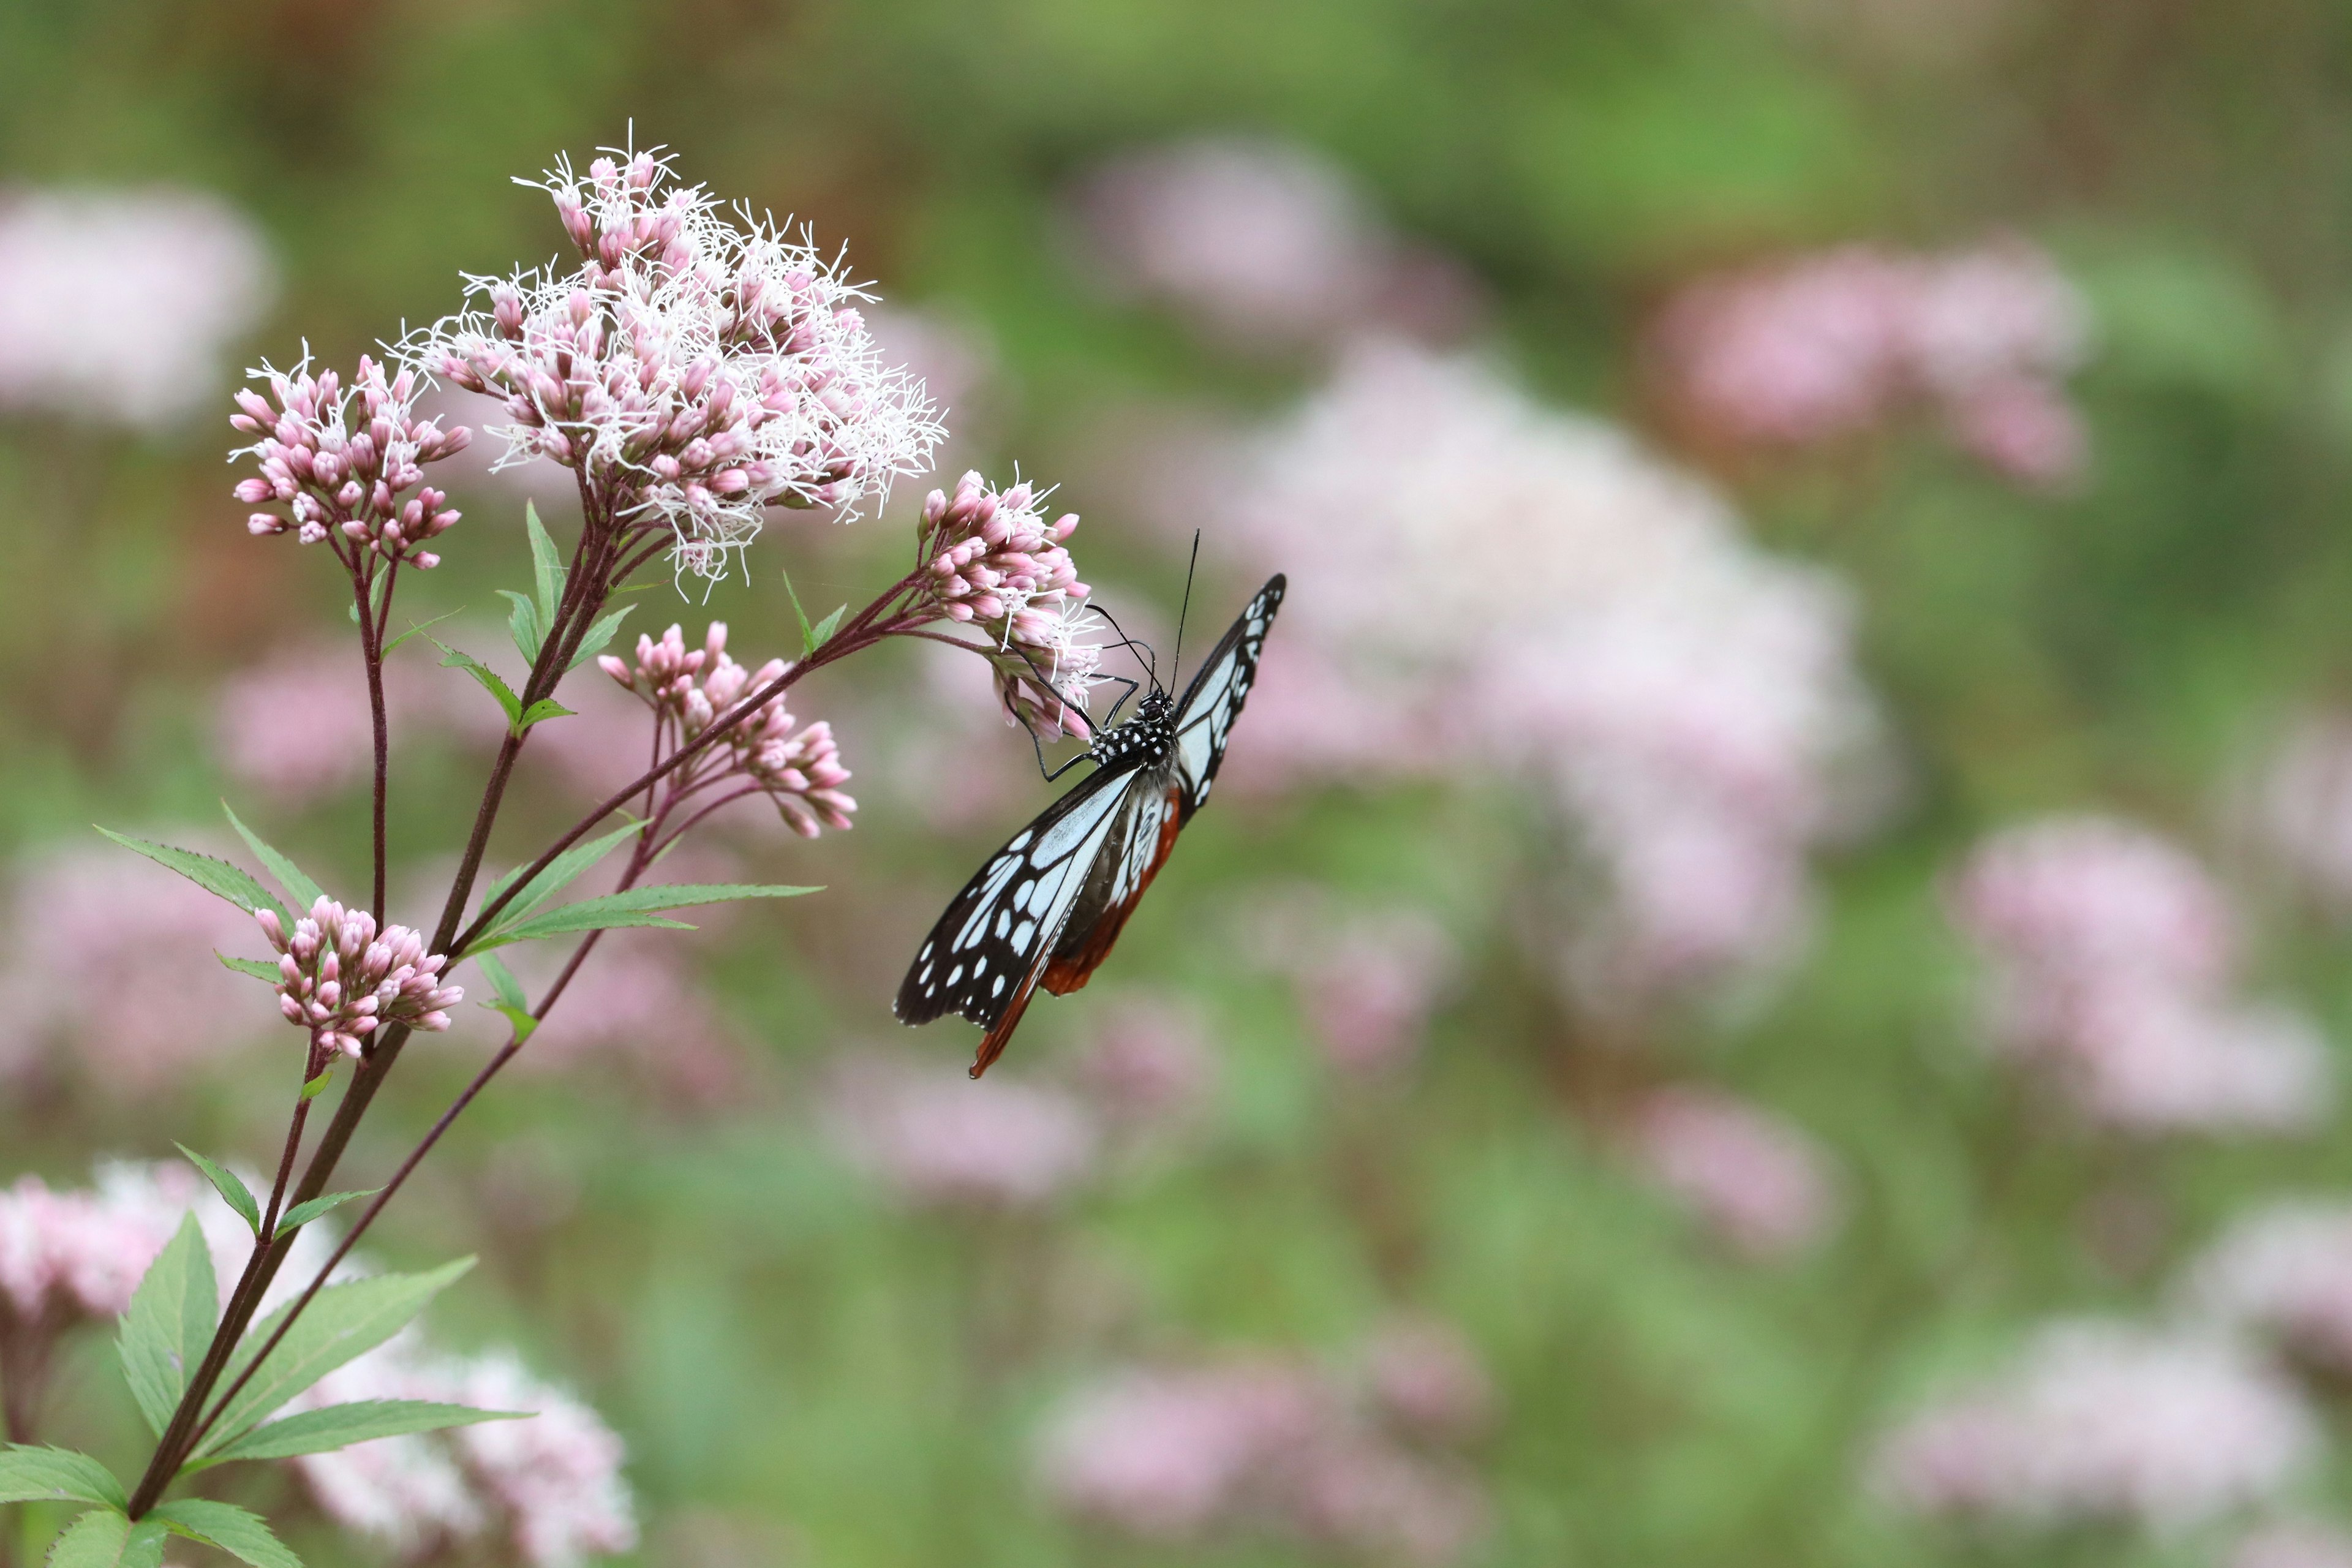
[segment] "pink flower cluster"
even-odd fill
[[[1078,1064],[1078,1079],[1093,1104],[1107,1121],[1129,1129],[1178,1123],[1202,1110],[1216,1089],[1218,1058],[1199,1015],[1192,1009],[1171,999],[1139,994],[1122,999],[1107,1009],[1092,1028]]]
[[[1345,1073],[1371,1076],[1401,1068],[1417,1056],[1426,1040],[1429,1023],[1459,966],[1459,954],[1444,929],[1425,911],[1407,907],[1343,911],[1321,896],[1269,906],[1265,930],[1253,933],[1257,953],[1288,974],[1309,1031],[1328,1065]]]
[[[2338,1378],[2352,1374],[2352,1205],[2342,1202],[2289,1201],[2271,1204],[2234,1222],[2191,1268],[2183,1290],[2185,1304],[2202,1319],[2233,1330],[2247,1331],[2288,1352],[2296,1363]]]
[[[880,1057],[866,1053],[841,1064],[825,1103],[827,1131],[842,1152],[905,1200],[920,1205],[1017,1208],[1043,1204],[1066,1192],[1095,1169],[1101,1149],[1101,1129],[1082,1100],[1065,1091],[994,1074],[975,1083],[958,1068]]]
[[[495,1352],[471,1358],[436,1356],[420,1347],[412,1333],[334,1371],[293,1403],[296,1410],[364,1400],[415,1399],[530,1414],[528,1419],[481,1423],[440,1435],[379,1439],[290,1461],[322,1510],[344,1527],[385,1542],[407,1556],[480,1542],[534,1568],[574,1568],[594,1556],[629,1552],[638,1543],[634,1504],[621,1472],[625,1447],[592,1408],[527,1372],[510,1352]]]
[[[368,1036],[383,1025],[400,1025],[424,1031],[445,1031],[451,1022],[446,1010],[463,1000],[463,988],[438,983],[446,958],[426,952],[421,933],[396,924],[378,931],[373,916],[321,896],[289,933],[274,910],[257,910],[256,921],[279,955],[278,990],[280,1010],[288,1021],[309,1030],[314,1056],[332,1051],[358,1058]]]
[[[61,1045],[90,1083],[121,1092],[144,1093],[221,1058],[263,1033],[248,983],[217,963],[215,952],[235,952],[251,940],[251,927],[237,910],[187,881],[110,847],[48,855],[25,867],[12,896],[5,957],[0,957],[0,1007],[11,1023],[0,1047],[0,1079],[43,1069],[37,1047]],[[203,836],[163,834],[174,842],[204,844]]]
[[[0,407],[37,410],[156,430],[173,426],[218,395],[226,351],[257,321],[275,289],[275,273],[265,237],[247,216],[210,193],[164,187],[142,190],[57,189],[0,197]]]
[[[138,1283],[172,1236],[198,1194],[194,1172],[165,1166],[160,1177],[139,1166],[101,1167],[100,1184],[92,1190],[53,1191],[37,1176],[26,1175],[0,1193],[0,1320],[13,1315],[17,1323],[57,1325],[79,1317],[110,1320],[126,1310]]]
[[[1462,1560],[1486,1531],[1484,1493],[1447,1447],[1477,1433],[1491,1413],[1491,1391],[1474,1354],[1443,1324],[1417,1324],[1376,1341],[1369,1385],[1358,1388],[1291,1358],[1265,1357],[1124,1369],[1073,1392],[1050,1416],[1038,1450],[1038,1467],[1048,1493],[1064,1510],[1146,1539],[1189,1543],[1214,1532],[1270,1529],[1351,1553],[1434,1567]]]
[[[1234,137],[1204,139],[1141,150],[1113,159],[1092,173],[1075,194],[1074,211],[1099,276],[1113,292],[1170,305],[1221,344],[1250,352],[1310,346],[1373,322],[1441,334],[1458,329],[1471,310],[1471,288],[1458,268],[1403,245],[1373,213],[1347,173],[1310,149],[1278,142]]]
[[[1519,772],[1546,784],[1586,851],[1576,889],[1559,901],[1580,911],[1560,941],[1562,973],[1590,1002],[1648,998],[1782,962],[1802,945],[1812,847],[1857,826],[1874,802],[1874,717],[1853,665],[1848,597],[1834,579],[1757,551],[1718,498],[1603,425],[1543,409],[1476,362],[1387,342],[1359,344],[1307,406],[1177,500],[1167,520],[1188,534],[1202,515],[1299,584],[1286,607],[1282,658],[1269,658],[1252,710],[1339,714],[1328,723],[1255,725],[1234,766],[1294,781],[1460,775],[1479,767]]]
[[[1673,300],[1659,321],[1655,345],[1669,395],[1706,433],[1743,444],[1797,446],[1858,435],[1911,402],[1935,405],[1962,445],[2005,477],[2042,487],[2065,483],[2084,466],[2085,437],[2063,384],[2085,356],[2089,314],[2081,298],[2043,252],[2023,241],[2007,240],[1949,254],[1913,256],[1857,245],[1705,280]]]
[[[2168,1531],[2184,1529],[2278,1494],[2314,1462],[2323,1443],[2319,1426],[2297,1390],[2256,1357],[2218,1335],[2085,1321],[2047,1327],[2007,1372],[1985,1386],[1925,1409],[1894,1430],[1878,1453],[1879,1479],[1893,1501],[1925,1513],[2006,1516],[2044,1525],[2084,1519],[2118,1520]]]
[[[261,472],[236,484],[235,497],[247,505],[276,503],[286,511],[255,511],[248,520],[249,531],[261,537],[296,530],[300,542],[310,545],[337,535],[393,563],[407,562],[422,569],[438,565],[439,556],[423,547],[459,520],[442,491],[424,484],[424,467],[464,449],[472,433],[462,426],[446,431],[416,411],[420,377],[405,368],[387,381],[383,366],[362,355],[351,388],[344,389],[334,371],[310,374],[307,358],[290,374],[265,367],[250,374],[269,383],[271,399],[247,388],[237,393],[234,427],[259,438],[238,454],[256,458]]]
[[[2235,922],[2225,896],[2194,858],[2165,840],[2122,821],[2084,816],[2053,819],[1999,834],[1975,849],[1951,888],[1951,916],[1990,962],[1992,1039],[2001,1049],[2057,1077],[2087,1116],[2122,1129],[2148,1132],[2196,1130],[2284,1131],[2307,1127],[2326,1111],[2330,1088],[2326,1051],[2314,1026],[2299,1013],[2234,998]]]
[[[1025,482],[998,493],[976,472],[965,473],[951,497],[936,489],[927,497],[920,523],[919,552],[926,564],[919,602],[924,612],[984,632],[998,672],[999,693],[1008,712],[1049,740],[1066,732],[1083,740],[1090,732],[1084,710],[1101,656],[1099,647],[1079,640],[1094,631],[1097,619],[1083,605],[1089,593],[1064,543],[1079,523],[1075,512],[1047,522],[1034,488]]]
[[[223,681],[214,712],[214,747],[231,775],[289,803],[310,802],[365,778],[372,759],[372,719],[362,665],[352,647],[308,640],[283,645]],[[464,674],[419,660],[387,660],[382,673],[388,720],[407,735],[427,730],[483,742],[504,735],[503,720]]]
[[[1772,1259],[1802,1252],[1821,1240],[1835,1219],[1837,1205],[1830,1162],[1816,1142],[1793,1123],[1727,1094],[1693,1086],[1655,1091],[1637,1109],[1632,1125],[1633,1154],[1652,1179],[1690,1210],[1728,1245],[1751,1259]]]
[[[467,281],[488,309],[453,315],[409,341],[404,351],[419,367],[504,402],[510,463],[543,458],[583,471],[600,489],[674,531],[681,567],[715,577],[759,530],[768,506],[851,508],[900,473],[919,473],[941,433],[919,386],[884,367],[855,302],[867,297],[814,248],[767,222],[735,223],[705,188],[675,185],[667,160],[646,152],[593,159],[583,181],[562,161],[544,180],[581,265]]]
[[[689,777],[702,784],[732,775],[743,777],[775,804],[785,824],[803,837],[815,838],[824,827],[847,830],[857,803],[838,787],[852,776],[841,763],[829,722],[820,721],[800,728],[780,692],[726,733],[716,745],[724,763],[714,772],[702,763],[689,764]],[[751,692],[781,678],[790,667],[774,658],[750,671],[726,653],[727,626],[713,621],[701,648],[687,649],[679,625],[669,626],[659,642],[641,634],[634,667],[614,655],[600,656],[599,667],[618,684],[647,703],[677,745],[695,741]]]

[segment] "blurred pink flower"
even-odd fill
[[[275,292],[275,270],[264,237],[247,217],[209,193],[159,186],[145,190],[56,190],[0,195],[0,406],[36,409],[154,429],[178,423],[224,390],[226,350],[257,321]]]
[[[1433,920],[1418,910],[1401,909],[1357,916],[1327,931],[1319,951],[1308,956],[1294,976],[1308,1022],[1327,1060],[1343,1071],[1370,1073],[1396,1068],[1419,1051],[1439,996],[1453,976],[1458,960],[1451,940]]]
[[[742,1047],[733,1027],[696,977],[688,948],[665,933],[613,932],[575,975],[543,1024],[515,1059],[515,1070],[562,1074],[593,1067],[609,1070],[683,1105],[714,1108],[743,1086]],[[514,955],[511,966],[534,1001],[541,997],[567,953],[528,950]]]
[[[364,780],[372,765],[373,731],[365,679],[356,642],[317,641],[287,644],[225,680],[215,716],[215,745],[230,775],[289,804],[303,804]],[[415,728],[478,741],[503,733],[504,722],[490,701],[458,671],[443,669],[409,653],[387,662],[383,673],[387,712],[396,743]]]
[[[1633,1127],[1634,1152],[1649,1175],[1726,1241],[1752,1258],[1773,1258],[1798,1253],[1818,1243],[1834,1221],[1837,1207],[1829,1157],[1806,1132],[1783,1118],[1718,1091],[1686,1087],[1656,1091],[1635,1112]]]
[[[1045,1203],[1070,1188],[1093,1169],[1100,1143],[1098,1127],[1082,1102],[1063,1091],[996,1077],[973,1081],[958,1068],[864,1052],[841,1062],[825,1108],[830,1134],[845,1154],[903,1197],[917,1204],[1018,1206]]]
[[[2183,1287],[2185,1304],[2202,1319],[2223,1327],[2253,1331],[2280,1344],[2301,1361],[2339,1375],[2352,1375],[2352,1203],[2291,1200],[2272,1203],[2234,1221],[2191,1268]]]
[[[1297,583],[1262,689],[1288,716],[1243,776],[1370,782],[1510,768],[1546,783],[1582,841],[1603,889],[1579,889],[1570,967],[1589,1000],[1645,996],[1781,963],[1802,946],[1809,852],[1858,820],[1854,764],[1875,754],[1874,717],[1851,658],[1851,609],[1836,580],[1756,551],[1718,498],[1604,425],[1541,408],[1476,361],[1371,342],[1347,353],[1328,386],[1286,425],[1249,441],[1187,514],[1205,507],[1265,565],[1286,568]],[[1244,734],[1235,758],[1261,746]]]
[[[1075,209],[1102,279],[1116,291],[1174,306],[1204,332],[1236,347],[1289,347],[1324,338],[1366,316],[1381,289],[1395,244],[1344,172],[1317,153],[1286,142],[1234,138],[1199,140],[1129,153],[1100,166],[1077,192]]]
[[[2247,805],[2251,825],[2279,866],[2336,914],[2352,912],[2352,721],[2338,711],[2305,715],[2253,781]]]
[[[1124,1368],[1072,1393],[1049,1417],[1037,1451],[1038,1470],[1047,1493],[1062,1510],[1146,1539],[1180,1543],[1249,1527],[1277,1530],[1366,1555],[1434,1567],[1458,1560],[1486,1531],[1487,1513],[1484,1493],[1456,1460],[1397,1444],[1354,1408],[1343,1389],[1294,1360],[1262,1356],[1197,1364]]]
[[[2159,1531],[2176,1531],[2276,1494],[2311,1465],[2322,1447],[2319,1426],[2293,1386],[2253,1357],[2224,1341],[2095,1321],[2059,1323],[2042,1331],[2009,1371],[1977,1391],[1925,1409],[1889,1434],[1876,1457],[1880,1481],[1893,1500],[1919,1512],[2002,1515],[2043,1526],[2097,1517],[2135,1522]]]
[[[362,1400],[415,1399],[530,1414],[528,1419],[481,1423],[434,1436],[381,1439],[290,1461],[323,1510],[340,1523],[412,1555],[489,1534],[531,1568],[575,1568],[592,1557],[628,1552],[638,1542],[634,1504],[621,1474],[625,1447],[596,1413],[562,1390],[530,1375],[510,1352],[496,1351],[468,1359],[437,1356],[422,1349],[413,1331],[336,1370],[294,1402],[297,1410]]]
[[[1078,1065],[1078,1079],[1090,1101],[1108,1121],[1132,1127],[1178,1122],[1199,1111],[1215,1089],[1219,1061],[1201,1016],[1193,1007],[1168,998],[1135,994],[1107,1006],[1091,1029]]]
[[[192,1170],[100,1165],[95,1189],[53,1191],[37,1176],[26,1175],[0,1193],[0,1316],[12,1311],[20,1322],[57,1321],[79,1316],[110,1320],[126,1310],[137,1284],[198,1198],[199,1184]]]
[[[2004,240],[1943,255],[1905,255],[1868,246],[1851,246],[1702,280],[1674,299],[1659,319],[1654,342],[1668,395],[1701,428],[1739,443],[1802,446],[1860,434],[1916,401],[1938,405],[1968,448],[2010,479],[2048,488],[2079,474],[2086,454],[2081,422],[2063,395],[2063,381],[2084,359],[2090,336],[2087,307],[2044,252],[2021,240]]]
[[[2352,1537],[2337,1527],[2318,1521],[2280,1521],[2261,1525],[2242,1536],[2227,1556],[2225,1568],[2352,1568]]]
[[[1366,1373],[1373,1405],[1381,1415],[1409,1436],[1430,1441],[1454,1442],[1476,1436],[1491,1423],[1497,1404],[1494,1384],[1475,1348],[1454,1325],[1429,1316],[1399,1317],[1382,1325],[1370,1339],[1366,1349]]]
[[[248,916],[163,868],[110,846],[58,852],[33,863],[17,880],[5,958],[0,960],[0,999],[26,1058],[39,1042],[63,1041],[88,1081],[127,1092],[152,1089],[269,1032],[270,1002],[267,988],[222,966],[215,952],[251,957],[266,950]],[[207,847],[207,837],[162,834],[169,841]],[[30,1065],[0,1055],[0,1071]]]
[[[2194,859],[2165,840],[2126,823],[2095,816],[2058,817],[2005,831],[1980,844],[1951,884],[1951,917],[1988,960],[1992,1041],[1999,1048],[2053,1073],[2092,1119],[2137,1131],[2285,1130],[2307,1126],[2325,1112],[2330,1091],[2327,1051],[2307,1018],[2280,1007],[2245,1005],[2230,994],[2238,940],[2233,914],[2223,893]]]

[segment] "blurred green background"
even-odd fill
[[[1399,1311],[1455,1324],[1493,1380],[1494,1417],[1457,1452],[1488,1502],[1469,1563],[1696,1565],[2222,1562],[2227,1531],[1960,1530],[1887,1507],[1867,1484],[1874,1437],[1945,1379],[1985,1370],[2053,1314],[2154,1311],[2180,1260],[2257,1197],[2352,1182],[2345,1139],[2131,1139],[2072,1121],[1973,1046],[1972,965],[1940,909],[1941,878],[1981,832],[2044,810],[2120,810],[2210,854],[2251,914],[2252,977],[2352,1039],[2345,939],[2235,844],[2224,806],[2297,712],[2352,689],[2352,537],[2340,524],[2352,426],[2352,16],[2336,5],[1873,0],[867,3],[259,3],[233,8],[37,0],[0,8],[0,171],[12,186],[187,184],[223,195],[266,230],[282,287],[237,355],[341,363],[454,307],[458,272],[499,272],[555,249],[544,196],[509,181],[626,136],[676,149],[685,178],[808,223],[891,303],[919,306],[987,343],[987,421],[953,459],[1065,481],[1085,570],[1172,619],[1182,552],[1096,493],[1106,407],[1275,415],[1312,386],[1312,365],[1220,352],[1166,312],[1107,296],[1074,251],[1067,193],[1106,157],[1203,133],[1284,138],[1331,158],[1401,234],[1459,261],[1483,304],[1476,342],[1544,400],[1673,438],[1643,394],[1643,333],[1675,288],[1724,265],[1857,240],[1928,251],[2011,231],[2044,245],[2090,306],[2096,350],[2073,384],[2092,456],[2071,490],[2021,490],[1908,426],[1835,456],[1717,470],[1760,545],[1840,574],[1904,785],[1881,826],[1818,858],[1819,932],[1792,970],[1737,1005],[1664,1012],[1632,1055],[1561,996],[1517,937],[1540,814],[1504,773],[1251,795],[1201,818],[1095,988],[1034,1011],[1006,1070],[1049,1082],[1135,997],[1181,997],[1214,1047],[1216,1084],[1196,1126],[1035,1204],[945,1208],[896,1198],[827,1137],[828,1078],[845,1052],[964,1059],[961,1026],[901,1037],[886,1005],[902,961],[960,878],[1050,793],[1018,784],[943,816],[976,776],[939,744],[922,662],[888,654],[795,694],[840,730],[862,805],[856,831],[805,846],[768,830],[728,841],[741,865],[829,890],[682,937],[726,1054],[718,1093],[665,1092],[659,1037],[629,1061],[508,1079],[463,1121],[371,1243],[387,1263],[486,1259],[431,1318],[438,1342],[516,1345],[625,1437],[649,1563],[1271,1563],[1364,1555],[1269,1526],[1157,1544],[1065,1517],[1036,1477],[1035,1435],[1066,1391],[1122,1361],[1261,1351],[1335,1365]],[[288,542],[250,541],[226,489],[226,379],[205,416],[154,434],[21,411],[0,420],[0,847],[26,867],[103,821],[138,830],[215,820],[215,692],[272,650],[344,626],[332,573]],[[1839,1219],[1820,1245],[1761,1263],[1721,1244],[1633,1167],[1608,1125],[1621,1082],[1691,1076],[1724,1085],[1805,1129],[1833,1167]],[[1366,1079],[1325,1065],[1294,991],[1236,955],[1253,910],[1303,885],[1433,915],[1456,959],[1414,1060]],[[162,1078],[87,1063],[0,1090],[0,1173],[80,1182],[96,1154],[161,1159],[174,1139],[258,1164],[275,1144],[284,1049],[264,1017],[253,1048]],[[781,567],[816,610],[887,582],[923,484],[851,531],[782,521],[703,607],[653,592],[630,631],[723,617],[748,663],[790,647]],[[471,809],[486,744],[443,735],[405,754],[395,775],[396,916],[422,919]],[[519,491],[473,475],[451,482],[467,516],[411,601],[495,647],[494,588],[528,575]],[[479,1058],[481,1034],[413,1049],[344,1173],[385,1170]],[[364,800],[349,789],[248,813],[315,870],[363,877]],[[278,1481],[253,1486],[313,1563],[382,1561]],[[59,1437],[128,1460],[134,1427],[112,1393],[66,1398]],[[554,774],[529,777],[498,843],[511,860],[578,804]],[[2310,1510],[2352,1511],[2352,1471],[2336,1447],[2300,1494]],[[982,723],[960,741],[1021,776],[1026,741]],[[1215,566],[1194,609],[1221,623],[1249,581]],[[2132,1204],[2131,1244],[2101,1246],[2095,1216]],[[76,1363],[89,1389],[111,1376],[94,1331]]]

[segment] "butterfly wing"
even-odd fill
[[[1286,579],[1278,574],[1261,589],[1211,653],[1175,710],[1175,748],[1167,764],[1139,782],[1078,904],[1065,925],[1042,983],[1049,992],[1062,995],[1084,986],[1096,967],[1107,958],[1136,906],[1172,849],[1177,835],[1207,796],[1230,734],[1253,682],[1265,637],[1286,589]]]
[[[960,891],[922,943],[893,1004],[898,1018],[917,1026],[954,1012],[987,1028],[974,1076],[999,1054],[1024,1010],[1070,918],[1095,879],[1095,868],[1120,824],[1130,819],[1125,808],[1145,770],[1133,766],[1092,773],[1004,845]]]
[[[1176,742],[1173,763],[1182,796],[1179,822],[1181,827],[1206,799],[1221,763],[1232,730],[1254,682],[1265,637],[1286,592],[1286,577],[1278,573],[1263,586],[1208,657],[1179,703],[1175,716]]]

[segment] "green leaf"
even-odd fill
[[[218,1461],[280,1458],[329,1451],[375,1438],[431,1431],[489,1421],[529,1418],[532,1413],[482,1410],[462,1405],[404,1400],[387,1400],[342,1404],[298,1414],[257,1427],[215,1456]]]
[[[448,612],[422,623],[411,622],[407,629],[387,641],[379,658],[388,658],[391,653],[407,640],[423,633],[425,628],[450,619],[462,613],[462,609]]]
[[[558,548],[537,516],[534,503],[527,501],[525,524],[533,559],[539,624],[543,629],[554,626],[567,573]]]
[[[100,1509],[83,1513],[69,1524],[51,1546],[47,1568],[160,1568],[167,1530],[165,1522],[152,1517],[133,1522],[121,1512]]]
[[[535,666],[544,642],[546,628],[540,620],[538,606],[530,596],[515,590],[500,589],[496,592],[511,602],[509,621],[510,637],[517,649],[528,663]]]
[[[261,1517],[236,1505],[206,1499],[179,1499],[158,1505],[150,1516],[175,1533],[223,1550],[255,1568],[302,1568],[300,1560],[274,1535]]]
[[[477,963],[491,984],[495,1000],[480,1004],[483,1007],[504,1016],[513,1028],[518,1044],[527,1040],[538,1026],[539,1021],[531,1013],[527,996],[520,982],[504,963],[493,955],[486,952],[478,956]]]
[[[299,1101],[306,1102],[322,1093],[331,1081],[331,1068],[323,1071],[305,1083],[299,1098]]]
[[[633,820],[617,829],[572,847],[552,861],[499,913],[500,924],[509,924],[534,911],[621,844],[642,831],[644,823]],[[495,902],[524,868],[517,867],[494,881],[482,897],[483,909]]]
[[[751,899],[793,897],[821,891],[820,888],[775,885],[721,885],[679,884],[639,888],[576,901],[489,932],[477,943],[477,949],[589,931],[624,927],[657,927],[692,929],[684,922],[663,919],[654,911]]]
[[[596,621],[582,638],[567,668],[575,668],[602,652],[611,641],[635,606],[625,605]]]
[[[279,966],[273,961],[229,957],[215,951],[215,958],[226,968],[274,984],[278,983],[282,977]]]
[[[804,656],[817,646],[816,637],[790,579],[789,571],[782,573],[785,588],[801,634]]]
[[[468,1257],[427,1273],[376,1276],[323,1289],[242,1388],[193,1457],[202,1458],[223,1449],[287,1402],[330,1372],[389,1339],[422,1311],[432,1298],[474,1266]],[[224,1386],[238,1377],[297,1303],[289,1300],[253,1327],[228,1369]]]
[[[0,1448],[0,1503],[58,1500],[82,1500],[117,1510],[127,1510],[128,1496],[121,1483],[104,1465],[86,1455],[62,1448],[14,1445]]]
[[[812,653],[829,638],[845,613],[848,606],[845,602],[805,634],[804,654]]]
[[[124,1316],[116,1348],[125,1378],[153,1434],[160,1437],[180,1401],[189,1369],[203,1357],[217,1325],[218,1293],[210,1254],[195,1215],[191,1212],[141,1281]]]
[[[129,837],[100,826],[97,828],[103,836],[185,877],[208,891],[250,912],[264,909],[271,910],[290,926],[293,917],[255,878],[229,862],[200,853]]]
[[[518,731],[528,729],[538,723],[555,717],[571,716],[575,711],[562,706],[552,698],[540,700],[522,711],[514,725]]]
[[[226,801],[222,801],[224,811],[235,829],[281,886],[299,901],[300,908],[306,911],[320,899],[326,897],[324,889],[285,856],[255,835],[237,816]]]
[[[346,1202],[357,1198],[370,1196],[382,1189],[369,1189],[326,1194],[295,1205],[281,1217],[272,1238],[281,1237]]]
[[[446,655],[441,662],[444,667],[464,668],[497,700],[508,719],[510,730],[519,722],[522,710],[521,700],[502,678],[478,659],[434,638],[427,637]]]
[[[183,1144],[175,1144],[206,1176],[230,1207],[241,1215],[257,1237],[259,1229],[260,1215],[258,1205],[251,1193],[236,1174]]]

